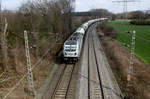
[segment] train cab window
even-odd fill
[[[68,43],[67,41],[65,45],[76,45],[78,43],[75,41],[68,41]]]
[[[67,52],[71,50],[69,49],[65,49],[66,52],[67,50]]]
[[[71,53],[72,52],[76,51],[76,49],[71,49]]]

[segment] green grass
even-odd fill
[[[120,20],[118,21],[108,22],[107,26],[110,26],[115,28],[115,29],[119,34],[117,38],[117,40],[121,43],[131,44],[130,43],[131,39],[131,35],[130,35],[127,33],[125,32],[135,30],[136,32],[136,47],[135,52],[136,56],[146,63],[147,64],[149,64],[150,66],[150,26],[145,26],[130,25],[129,20]]]

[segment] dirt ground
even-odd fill
[[[14,88],[14,87],[27,71],[25,63],[25,57],[23,61],[19,61],[18,70],[13,68],[15,64],[10,64],[10,66],[9,71],[5,72],[2,72],[2,70],[0,70],[0,99],[5,98],[3,97],[7,95],[9,96],[5,99],[32,99],[35,98],[31,95],[29,94],[31,93],[28,88],[28,83],[27,78],[23,79],[18,86],[16,86],[15,90],[13,90],[9,95],[8,92],[9,93],[12,88]],[[58,44],[60,45],[55,45],[53,49],[53,53],[52,51],[48,52],[48,53],[42,60],[33,70],[34,80],[35,89],[37,92],[40,87],[41,89],[41,87],[45,81],[49,76],[49,75],[51,72],[54,65],[55,59],[56,58],[55,56],[60,49],[61,49],[62,45]],[[31,58],[32,64],[33,65],[42,58],[40,57],[35,57],[35,55],[31,54]],[[16,72],[19,71],[17,70],[22,71],[20,72]],[[12,63],[14,63],[13,61]],[[31,52],[32,54],[32,51]]]
[[[35,90],[37,91],[42,85],[45,80],[46,80],[50,73],[54,65],[54,62],[51,56],[53,55],[51,55],[46,56],[50,58],[48,58],[43,60],[33,71],[34,76],[34,80]],[[25,74],[21,74],[23,75],[16,73],[12,68],[11,71],[5,73],[1,76],[0,81],[1,79],[0,86],[0,98],[3,98],[11,89],[12,88],[14,87],[23,76]],[[13,93],[10,93],[7,99],[33,99],[33,96],[31,96],[29,91],[28,89],[28,85],[27,78],[26,78],[19,84],[20,85],[16,87],[14,91],[11,92]],[[38,58],[37,60],[39,60]]]
[[[127,81],[126,81],[128,70],[130,56],[130,52],[121,45],[115,40],[108,37],[105,37],[103,36],[99,38],[102,39],[103,45],[108,58],[111,65],[111,67],[116,77],[122,91],[125,95],[126,89],[126,85]],[[130,93],[131,99],[150,99],[150,74],[150,66],[147,65],[135,56],[134,57],[134,71],[133,76],[131,80],[131,84],[132,86],[130,88]]]

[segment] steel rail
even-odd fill
[[[67,65],[66,64],[61,74],[60,75],[59,79],[55,87],[50,99],[54,99],[52,98],[54,97],[58,87],[60,85],[62,78],[64,74],[64,72],[66,68]]]
[[[89,39],[88,41],[88,99],[90,99],[90,65],[89,60],[90,62],[89,55]],[[89,38],[89,34],[88,35],[88,40]],[[89,29],[88,32],[89,33]]]
[[[68,87],[67,85],[67,90],[65,95],[65,99],[67,99],[68,94],[70,87],[73,74],[74,68],[75,68],[75,64],[74,63],[73,68],[71,72],[71,76],[69,80]]]
[[[50,99],[55,99],[56,94],[59,89],[61,84],[63,84],[62,81],[63,81],[63,77],[65,77],[64,73],[65,75],[65,71],[67,67],[67,65],[65,65],[65,67],[61,74],[57,83],[52,94]],[[65,82],[67,83],[67,86],[65,90],[65,95],[64,99],[66,99],[68,95],[69,90],[72,78],[73,73],[75,66],[75,64],[74,64],[71,70],[71,75],[69,77],[69,81],[66,80]],[[61,97],[61,94],[60,95]],[[63,93],[63,95],[64,95],[64,94]]]
[[[94,42],[93,38],[93,34],[92,36],[92,40],[94,52],[95,60],[98,74],[99,82],[100,87],[101,91],[102,99],[105,99],[103,88],[101,76],[99,69],[98,64],[96,53]]]

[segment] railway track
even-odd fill
[[[70,87],[72,82],[72,78],[75,66],[76,65],[66,65],[60,76],[58,81],[50,98],[51,99],[67,99],[67,98],[72,96],[72,92],[70,92],[72,88]]]
[[[89,52],[90,54],[89,50],[90,52],[89,47],[89,40],[88,41],[88,61],[87,59],[88,63],[88,99],[92,98],[91,97],[90,92],[90,65],[89,62],[90,64],[89,60],[90,62]],[[89,34],[88,33],[88,38],[89,38]]]
[[[106,66],[106,61],[104,61],[103,56],[104,58],[103,54],[101,54],[103,52],[98,53],[100,48],[99,45],[96,44],[98,44],[96,39],[97,39],[97,36],[95,26],[97,25],[92,25],[89,30],[87,38],[88,38],[88,99],[119,99],[117,98],[121,96],[117,93],[117,91],[115,87],[113,84],[112,79],[110,77],[109,72],[107,67]],[[99,56],[98,54],[99,53]]]
[[[107,61],[103,58],[105,57],[104,53],[100,50],[101,48],[98,42],[99,40],[98,41],[98,36],[96,32],[95,25],[92,32],[92,37],[91,35],[92,40],[91,40],[94,52],[95,59],[98,75],[100,83],[99,81],[99,83],[100,85],[102,98],[100,99],[117,99],[121,98],[120,94],[117,93],[121,93],[117,90],[119,88],[115,86],[114,87],[114,83],[112,77],[111,79],[112,75],[110,75],[110,72],[107,65],[106,66]]]
[[[88,99],[105,99],[104,97],[104,93],[102,84],[101,77],[99,70],[97,59],[95,48],[93,41],[93,35],[90,33],[88,35]],[[93,28],[93,27],[94,26],[90,27]],[[93,31],[89,31],[91,32]]]
[[[59,78],[53,88],[54,89],[50,97],[50,99],[121,99],[117,97],[120,97],[113,85],[112,79],[111,79],[108,68],[106,65],[106,60],[103,59],[103,54],[100,50],[101,47],[100,46],[97,39],[98,39],[96,32],[95,25],[92,25],[89,29],[86,36],[87,36],[85,40],[86,40],[86,48],[88,48],[84,50],[85,54],[83,58],[85,58],[83,62],[81,63],[84,67],[80,76],[81,76],[80,82],[78,82],[82,85],[76,90],[80,90],[78,94],[77,92],[77,96],[76,95],[75,91],[76,87],[76,83],[75,81],[79,78],[75,79],[75,75],[76,75],[79,73],[74,71],[76,71],[77,63],[75,67],[75,65],[66,65],[60,74]],[[80,98],[77,98],[78,96]]]
[[[100,71],[98,64],[98,62],[95,48],[93,37],[93,34],[92,36],[92,40],[94,53],[96,65],[97,71],[98,73],[99,83],[101,91],[102,99],[105,99],[104,92],[104,91],[103,88],[104,90],[102,83],[101,75],[99,69]]]

